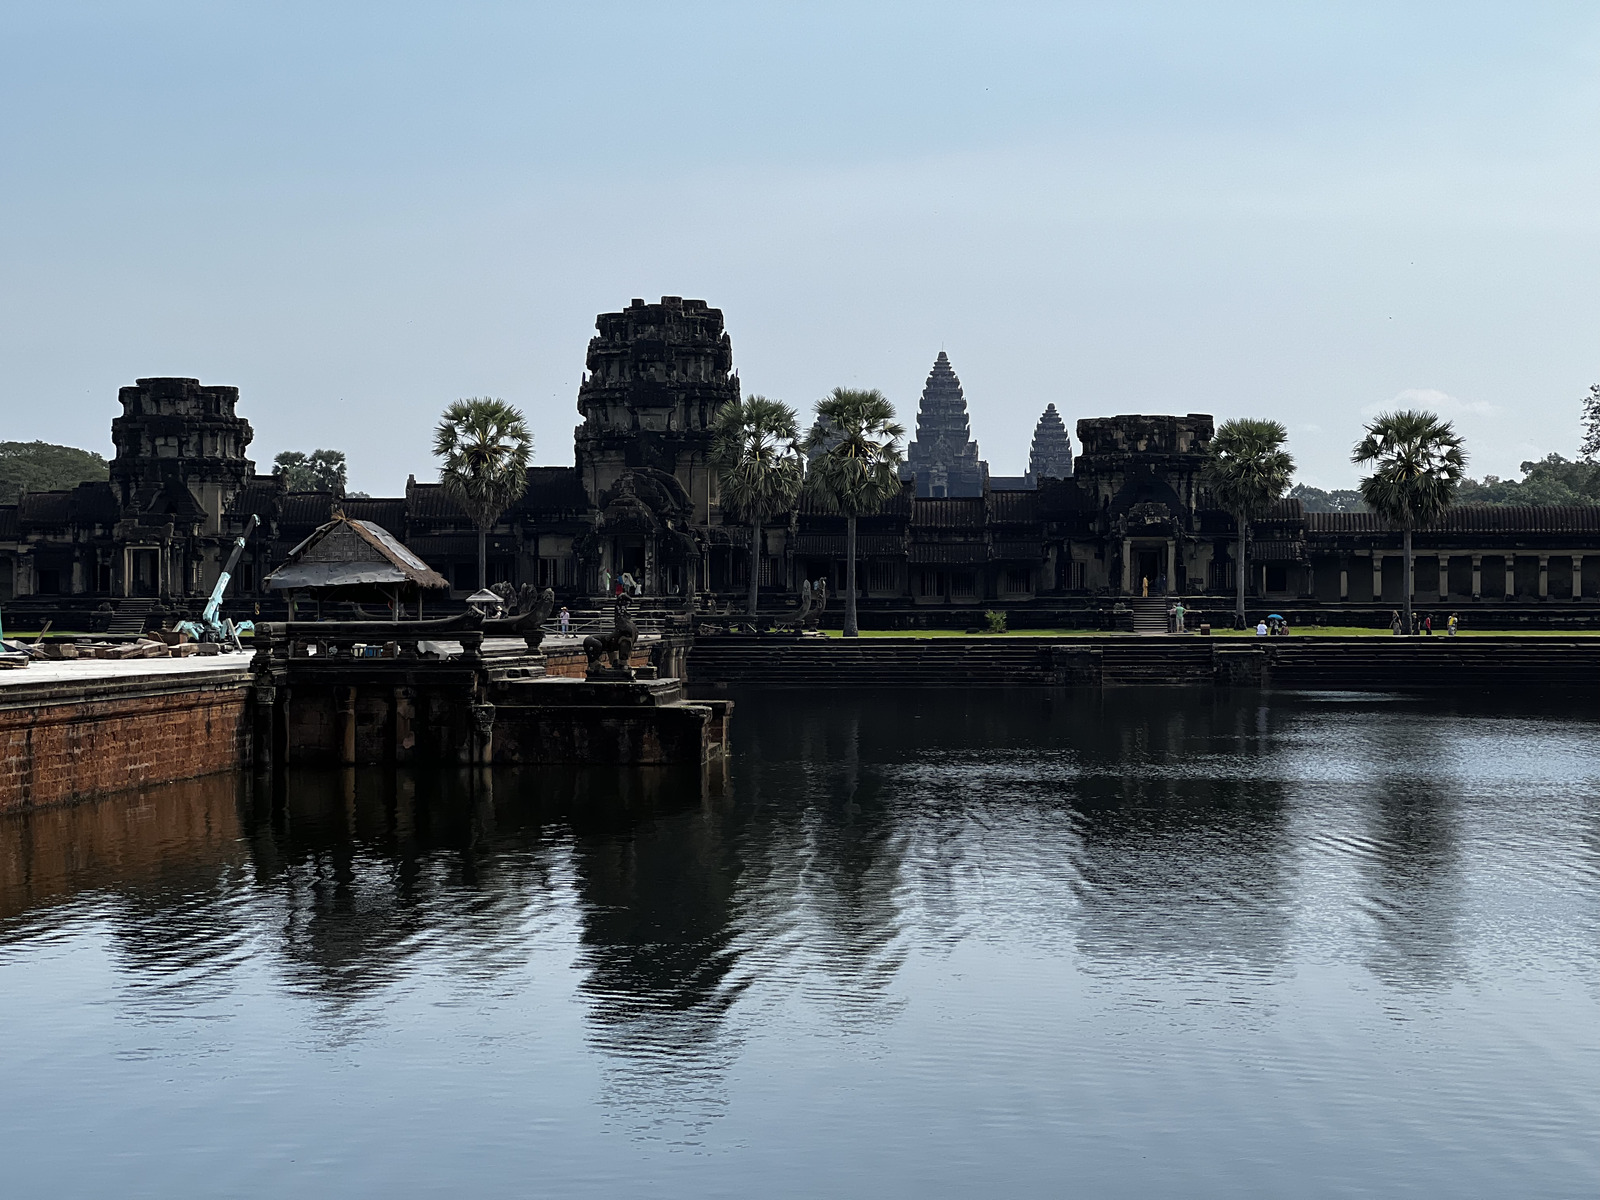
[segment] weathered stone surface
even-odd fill
[[[988,475],[988,464],[980,460],[978,444],[971,439],[964,391],[944,351],[940,351],[929,375],[920,400],[915,439],[908,444],[905,477],[915,477],[917,496],[927,498],[982,496]]]

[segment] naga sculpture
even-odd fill
[[[617,595],[614,607],[614,630],[606,635],[590,635],[584,639],[583,646],[588,662],[588,674],[590,678],[626,673],[630,678],[629,662],[640,633],[629,612],[629,604],[627,595]],[[601,664],[602,655],[609,655],[609,664]]]
[[[496,619],[485,624],[486,632],[495,635],[523,636],[529,651],[539,651],[544,635],[543,625],[550,617],[556,603],[554,589],[546,588],[541,591],[526,583],[514,594],[508,584],[497,584],[494,589],[518,615]]]

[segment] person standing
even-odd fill
[[[1402,635],[1402,621],[1398,610],[1392,610],[1390,625],[1393,635],[1397,637]]]
[[[608,568],[603,568],[600,574],[601,594],[609,595],[612,590],[612,578],[611,573]]]
[[[1142,596],[1148,599],[1150,587],[1150,581],[1148,576],[1142,578]]]
[[[1456,614],[1451,613],[1447,620],[1447,634],[1450,638],[1456,636],[1458,625],[1458,619]]]
[[[568,634],[570,630],[571,613],[568,607],[563,606],[559,615],[559,623],[560,633],[564,636]]]
[[[1423,616],[1423,634],[1426,636],[1432,636],[1433,631],[1432,629],[1431,614]]]
[[[1175,633],[1182,634],[1186,632],[1185,625],[1185,619],[1186,611],[1180,599],[1175,606]]]

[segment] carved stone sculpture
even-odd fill
[[[629,612],[629,603],[627,595],[619,595],[615,599],[613,632],[603,635],[590,635],[584,639],[583,646],[588,661],[586,678],[598,680],[634,679],[634,674],[629,665],[633,649],[638,640],[638,629]],[[606,664],[601,661],[604,655],[610,659]]]
[[[814,589],[814,603],[806,615],[804,627],[808,631],[814,632],[818,630],[820,618],[826,607],[828,590],[826,578],[819,578],[816,582]]]

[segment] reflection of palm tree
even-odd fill
[[[1461,977],[1458,917],[1461,899],[1455,874],[1459,857],[1458,837],[1453,825],[1450,798],[1424,781],[1411,778],[1380,780],[1371,788],[1366,802],[1371,818],[1370,851],[1357,860],[1367,893],[1365,907],[1372,917],[1383,949],[1371,959],[1373,971],[1392,986],[1437,989],[1449,987]]]

